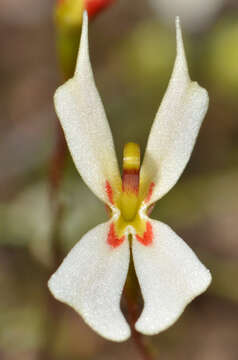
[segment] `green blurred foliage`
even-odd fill
[[[226,98],[228,102],[233,101],[237,102],[238,84],[238,48],[237,44],[238,34],[238,21],[237,16],[229,16],[221,19],[216,25],[207,38],[207,53],[204,57],[203,62],[203,70],[211,83],[212,88],[222,96]]]
[[[161,87],[161,94],[164,89],[168,81],[168,75],[170,72],[173,65],[173,59],[175,55],[175,42],[174,31],[172,31],[166,27],[156,22],[147,21],[147,22],[139,24],[126,39],[121,50],[123,59],[123,68],[125,72],[124,75],[129,85],[134,87],[143,85],[143,88],[151,90],[154,86],[158,91],[158,86]]]
[[[81,25],[70,28],[58,28],[56,35],[56,43],[57,49],[59,56],[60,67],[65,79],[72,77],[74,72],[78,50],[79,44],[79,40],[81,32]],[[74,59],[72,62],[72,58]]]
[[[69,78],[73,76],[78,50],[81,31],[82,19],[84,8],[84,0],[58,0],[55,6],[54,17],[56,29],[56,43],[60,65],[61,70],[65,79]]]

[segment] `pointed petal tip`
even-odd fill
[[[83,14],[82,29],[81,34],[80,45],[80,49],[82,44],[83,44],[83,39],[84,41],[86,36],[87,38],[88,28],[88,15],[86,10],[84,10]]]
[[[84,10],[83,13],[83,27],[88,24],[88,15],[87,10]]]
[[[90,63],[89,57],[88,42],[88,15],[86,10],[84,10],[83,15],[82,28],[81,32],[80,43],[78,53],[77,61],[75,69],[75,74],[76,78],[77,76],[81,70],[82,64],[85,63],[88,67],[88,63]]]
[[[180,17],[177,15],[175,18],[175,22],[176,28],[177,30],[180,26]]]
[[[174,68],[174,72],[176,68],[176,67],[182,71],[185,80],[190,80],[186,57],[183,40],[181,25],[180,18],[179,16],[176,16],[175,20],[176,34],[176,54],[177,52],[176,60]]]
[[[177,53],[181,55],[185,56],[184,49],[182,34],[182,32],[180,18],[179,16],[176,16],[175,22],[176,30],[176,37],[177,49]]]
[[[176,15],[175,20],[176,33],[177,37],[179,35],[181,35],[181,25],[180,18],[181,17],[177,16]]]
[[[109,181],[113,189],[120,186],[121,180],[116,157],[112,135],[101,99],[95,83],[89,56],[87,22],[87,13],[85,13],[80,45],[76,67],[74,76],[56,90],[54,97],[54,103],[56,112],[62,126],[70,152],[77,169],[88,186],[102,201],[108,203],[108,199],[105,188],[106,181]],[[97,173],[97,178],[94,177]]]

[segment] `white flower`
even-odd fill
[[[99,225],[87,233],[75,246],[49,281],[49,287],[53,295],[59,300],[73,307],[91,327],[105,338],[116,341],[126,340],[130,335],[130,329],[120,309],[120,300],[127,274],[130,256],[130,245],[136,270],[144,301],[144,309],[134,327],[143,334],[156,334],[166,329],[178,319],[187,304],[200,294],[206,290],[211,280],[210,272],[203,266],[190,248],[167,225],[149,218],[148,214],[150,207],[174,186],[184,169],[190,157],[200,126],[208,108],[208,96],[206,90],[190,80],[185,57],[179,20],[176,21],[177,41],[177,56],[168,88],[154,121],[148,141],[143,163],[140,169],[140,156],[138,144],[130,143],[125,146],[124,151],[122,181],[120,176],[111,133],[100,97],[95,85],[88,52],[87,17],[85,12],[79,54],[74,77],[57,89],[55,96],[55,107],[65,133],[66,139],[75,164],[86,184],[110,209],[112,215],[109,221]]]

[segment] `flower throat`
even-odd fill
[[[120,200],[120,207],[122,216],[125,221],[130,221],[134,219],[137,213],[140,204],[139,199],[139,190],[140,158],[140,148],[138,144],[132,142],[128,142],[124,147],[123,154],[123,163],[122,186],[122,192]]]

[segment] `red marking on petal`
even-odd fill
[[[123,171],[122,182],[122,191],[124,192],[133,193],[136,195],[138,195],[139,189],[139,170],[131,169],[129,170],[125,170]]]
[[[153,203],[150,205],[149,206],[146,211],[147,215],[149,216],[153,210],[155,205],[155,203]]]
[[[108,244],[112,246],[114,248],[115,248],[121,245],[125,238],[125,236],[123,236],[120,238],[118,238],[116,234],[115,227],[114,223],[111,223],[107,239]]]
[[[153,191],[155,184],[154,182],[151,182],[149,188],[147,195],[145,199],[146,204],[148,202],[149,202],[152,196]]]
[[[108,6],[112,4],[115,0],[85,0],[85,7],[87,11],[90,18],[94,17],[96,14]]]
[[[113,191],[111,186],[109,182],[110,181],[106,181],[105,189],[108,197],[109,202],[113,205],[114,204]]]
[[[105,206],[106,212],[109,218],[111,218],[112,212],[110,206],[109,207],[106,203]]]
[[[144,232],[143,237],[142,237],[138,235],[136,235],[137,240],[143,244],[145,246],[147,246],[151,244],[153,239],[153,232],[151,223],[148,221],[147,220],[146,227],[146,231]]]

